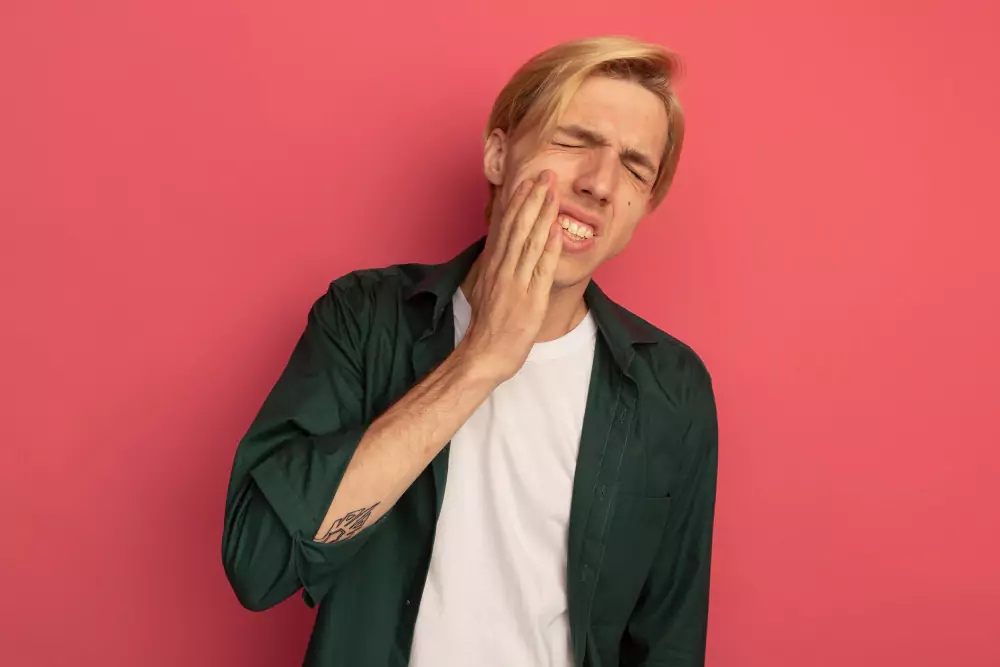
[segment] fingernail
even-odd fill
[[[545,196],[545,202],[547,203],[551,203],[554,195],[552,190],[551,187],[547,189]]]

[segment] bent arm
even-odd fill
[[[478,368],[462,346],[370,425],[363,422],[364,391],[363,348],[370,326],[366,298],[348,276],[335,282],[311,309],[305,330],[280,377],[237,449],[227,497],[222,559],[231,584],[242,604],[252,610],[268,609],[303,587],[310,605],[319,601],[336,579],[337,574],[377,529],[376,525],[494,388],[495,382],[478,373]]]

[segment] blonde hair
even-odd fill
[[[502,129],[511,142],[516,132],[539,128],[539,138],[546,137],[551,133],[572,97],[587,78],[594,75],[635,82],[658,96],[665,105],[668,122],[668,134],[658,173],[652,185],[651,207],[657,207],[666,195],[677,169],[684,137],[684,113],[672,85],[682,72],[682,64],[679,56],[663,47],[644,43],[628,36],[602,36],[564,42],[539,53],[518,69],[496,99],[485,130],[484,139],[495,129]],[[491,213],[496,187],[491,184],[486,210],[487,220]]]

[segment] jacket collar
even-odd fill
[[[662,336],[657,328],[631,313],[610,299],[592,278],[585,290],[584,297],[602,336],[608,346],[617,365],[627,374],[633,357],[635,345],[654,343]],[[422,270],[404,290],[404,301],[411,302],[421,295],[433,301],[432,320],[429,333],[437,330],[440,324],[441,317],[462,281],[485,246],[487,236],[483,236],[452,259],[442,264],[419,266]]]

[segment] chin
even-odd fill
[[[584,284],[591,278],[593,271],[588,271],[581,267],[569,265],[561,259],[553,280],[553,288],[564,289],[570,288],[577,285]]]

